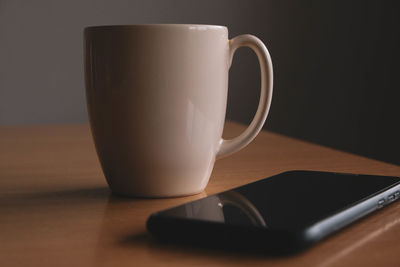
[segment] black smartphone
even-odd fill
[[[379,209],[396,200],[400,197],[400,177],[395,177],[308,171],[288,171],[256,182],[172,208],[152,214],[147,222],[148,231],[157,238],[169,242],[187,243],[207,247],[256,251],[268,254],[288,254],[301,251],[342,228],[374,211]]]

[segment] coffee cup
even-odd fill
[[[251,142],[260,131],[267,117],[271,103],[273,78],[271,58],[266,47],[259,39],[251,35],[241,35],[229,40],[227,28],[222,26],[179,24],[152,24],[148,25],[124,25],[87,27],[84,31],[85,82],[89,119],[96,149],[106,179],[113,193],[128,196],[153,197],[169,197],[191,195],[203,191],[207,184],[216,159],[227,156],[241,149]],[[227,103],[228,83],[228,72],[236,49],[243,46],[250,47],[257,54],[261,71],[261,91],[259,104],[254,119],[242,134],[230,140],[226,140],[222,138]]]

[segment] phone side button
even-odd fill
[[[388,202],[391,202],[395,200],[395,194],[392,194],[388,196]]]
[[[385,199],[380,199],[378,202],[378,203],[377,207],[380,208],[382,208],[383,207],[385,203]]]
[[[396,191],[394,194],[395,198],[398,198],[400,195],[400,191]]]

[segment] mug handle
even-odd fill
[[[221,138],[219,147],[216,157],[221,158],[227,156],[247,146],[257,135],[262,128],[267,117],[271,104],[273,89],[273,76],[272,61],[269,53],[262,41],[253,35],[245,34],[246,35],[241,35],[229,40],[229,64],[231,65],[233,56],[237,48],[242,47],[249,47],[256,53],[259,63],[261,71],[261,91],[259,103],[256,113],[252,121],[246,130],[241,134],[233,139],[227,140]]]

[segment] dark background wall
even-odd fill
[[[273,57],[275,76],[275,90],[271,112],[266,125],[267,129],[400,165],[400,128],[399,124],[400,106],[399,65],[400,59],[399,4],[395,1],[304,1],[227,1],[204,0],[200,1],[157,1],[153,0],[129,1],[56,1],[46,0],[38,1],[0,0],[0,125],[59,123],[74,123],[87,122],[82,67],[82,30],[84,26],[110,24],[170,23],[195,23],[227,25],[231,36],[246,33],[254,34],[265,42]],[[236,55],[231,69],[227,117],[247,124],[256,110],[259,93],[259,73],[257,60],[250,50],[243,48]]]

